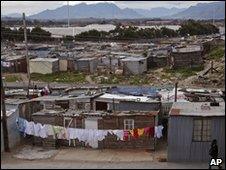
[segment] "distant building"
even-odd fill
[[[94,58],[81,58],[75,61],[75,70],[80,72],[80,71],[82,72],[91,73],[91,74],[95,72],[97,68],[98,63],[98,59],[93,57]]]
[[[2,70],[3,72],[16,73],[26,73],[27,71],[27,64],[26,57],[23,55],[2,55],[1,58],[1,64]]]
[[[203,50],[202,46],[194,45],[192,46],[190,46],[178,48],[174,48],[171,50],[168,62],[169,62],[169,66],[173,69],[180,68],[190,68],[202,66],[203,64],[202,52]]]
[[[123,65],[123,74],[126,75],[137,75],[142,74],[147,71],[147,59],[142,57],[128,57],[126,58],[125,58],[121,60]]]
[[[36,59],[32,59],[29,61],[30,73],[36,73],[45,74],[49,74],[54,73],[59,71],[59,59],[55,58],[34,58]]]
[[[166,67],[168,63],[168,59],[169,51],[168,49],[155,49],[151,50],[148,54],[147,59],[147,67],[148,69],[155,68]]]
[[[219,158],[225,159],[225,102],[219,103],[219,105],[207,102],[177,102],[173,104],[170,113],[168,131],[168,161],[203,161],[208,162],[210,158],[209,157],[209,151],[212,140],[215,139],[217,140],[219,153]]]

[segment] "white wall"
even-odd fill
[[[30,69],[30,73],[37,73],[46,74],[50,74],[54,72],[53,67],[54,64],[58,64],[57,60],[56,62],[39,61],[34,61],[30,60],[29,64],[31,65],[29,65]]]

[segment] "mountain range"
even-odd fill
[[[139,14],[147,18],[158,18],[170,16],[174,14],[176,14],[185,10],[187,9],[185,8],[170,8],[170,9],[162,7],[156,7],[158,8],[153,8],[149,10],[150,9],[146,10],[148,9],[132,9],[135,11]]]
[[[223,1],[219,2],[207,3],[199,3],[195,6],[192,6],[185,10],[171,16],[173,18],[193,19],[213,19],[211,18],[218,19],[224,19],[225,17],[225,2]]]
[[[69,15],[71,19],[85,18],[89,18],[118,19],[129,19],[150,18],[154,18],[177,19],[214,19],[212,18],[219,19],[225,19],[225,3],[223,0],[218,2],[206,3],[198,3],[197,5],[186,8],[169,8],[171,9],[161,7],[148,9],[136,9],[126,8],[122,9],[113,3],[109,3],[105,2],[102,3],[92,4],[81,3],[73,6],[69,6]],[[36,14],[28,16],[29,19],[50,20],[59,20],[68,18],[68,6],[64,5],[64,6],[51,10],[48,9]],[[17,18],[21,17],[21,14],[14,13],[9,15],[3,17]]]

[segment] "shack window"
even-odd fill
[[[67,117],[64,117],[64,127],[67,128],[69,127],[74,128],[76,127],[76,119],[71,118]]]
[[[134,120],[132,119],[125,119],[124,122],[124,130],[129,130],[134,129]]]
[[[211,120],[207,118],[203,119],[194,119],[193,134],[193,141],[210,141],[211,139]]]

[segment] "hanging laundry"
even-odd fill
[[[124,135],[124,131],[122,130],[112,130],[113,134],[117,136],[117,140],[123,140]]]
[[[129,139],[129,135],[130,135],[129,131],[125,130],[124,129],[124,133],[123,140],[127,141]]]
[[[149,137],[154,137],[154,127],[148,127],[144,128],[144,133]]]
[[[57,132],[57,138],[60,139],[67,139],[68,138],[67,135],[67,129],[64,127],[60,127],[60,130],[58,134]]]
[[[143,135],[144,133],[144,128],[140,129],[138,129],[138,135],[139,137]]]
[[[133,130],[129,130],[129,134],[132,136],[134,136],[134,134]]]
[[[58,138],[62,136],[58,134],[60,134],[62,129],[63,129],[63,127],[57,126],[53,126],[53,128],[54,134],[57,139],[60,139]]]
[[[157,126],[155,126],[155,137],[160,138],[163,136],[162,133],[162,131],[164,127],[161,125]]]
[[[25,131],[26,127],[27,122],[28,124],[27,120],[21,118],[17,118],[16,121],[17,127],[20,132],[24,135],[26,135]]]
[[[138,133],[138,129],[133,129],[133,136],[136,140],[139,136]]]
[[[1,65],[4,67],[9,67],[14,66],[9,62],[3,62],[2,60]]]
[[[107,135],[108,135],[108,131],[106,130],[96,130],[95,134],[96,133],[97,140],[100,141],[104,140]]]
[[[35,133],[35,125],[33,121],[31,122],[26,122],[26,124],[25,133],[29,135],[34,135]]]
[[[40,132],[43,127],[42,126],[40,123],[38,123],[34,125],[34,136],[39,137],[40,137]]]
[[[153,137],[154,137],[154,133],[155,131],[154,127],[150,127],[150,136]]]
[[[74,141],[75,137],[75,129],[73,128],[67,128],[67,132],[68,136],[67,134],[67,139],[69,142],[69,147],[71,144],[71,140],[73,140],[74,147],[75,145],[75,139]]]
[[[48,125],[43,125],[45,126],[42,126],[40,130],[39,135],[41,138],[47,138],[48,136]]]
[[[144,134],[148,136],[150,136],[150,127],[145,127],[144,130]]]
[[[71,139],[75,139],[74,134],[75,134],[74,131],[75,131],[74,128],[67,128],[67,135],[68,133],[67,139],[70,140]]]
[[[44,125],[44,129],[46,130],[47,134],[47,136],[53,136],[53,139],[57,139],[56,138],[54,130],[53,125]]]

